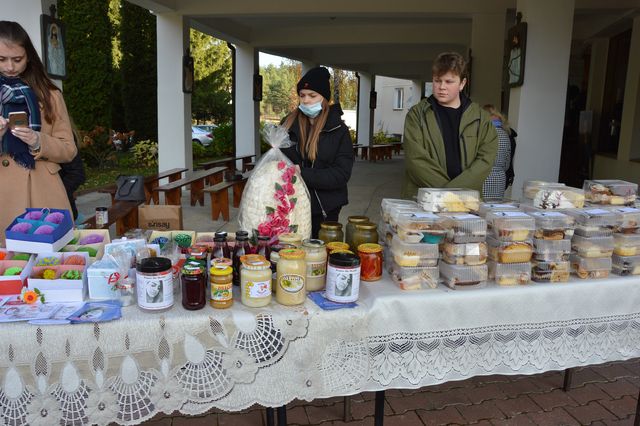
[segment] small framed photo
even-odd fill
[[[509,87],[515,87],[522,86],[524,81],[526,49],[527,23],[523,22],[519,22],[514,26],[509,29],[506,44],[506,50],[505,54],[507,79]]]
[[[67,75],[66,69],[65,50],[66,39],[65,34],[65,27],[62,21],[44,13],[41,17],[42,45],[42,53],[44,66],[46,71],[50,77],[58,79],[65,79]]]
[[[182,89],[183,93],[193,93],[194,79],[194,59],[189,55],[183,55],[183,82]]]

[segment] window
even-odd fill
[[[395,110],[399,110],[403,109],[404,97],[404,89],[402,88],[395,88],[394,90],[393,109]]]

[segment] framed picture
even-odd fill
[[[189,55],[183,55],[183,80],[182,89],[183,93],[193,93],[194,79],[194,59]]]
[[[523,22],[518,22],[515,26],[511,27],[508,32],[508,37],[506,41],[505,64],[505,68],[507,76],[507,80],[509,87],[517,87],[522,85],[524,81],[526,49],[527,23]]]
[[[65,27],[63,22],[49,15],[42,14],[41,19],[42,43],[42,53],[44,66],[46,71],[50,77],[58,79],[65,79],[67,75],[66,67],[65,52],[66,37],[65,36]]]

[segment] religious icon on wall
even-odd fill
[[[66,78],[65,43],[66,43],[65,34],[65,28],[63,22],[51,16],[42,14],[41,19],[42,43],[43,60],[46,72],[53,78],[62,79]]]
[[[517,24],[509,29],[506,44],[507,53],[506,54],[506,70],[509,87],[517,87],[522,85],[524,80],[526,44],[527,24],[518,20]]]

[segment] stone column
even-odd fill
[[[373,87],[373,77],[369,74],[363,73],[359,73],[360,78],[359,83],[359,95],[357,128],[357,143],[362,145],[369,146],[371,139],[371,131],[373,122],[374,110],[370,110],[370,93]]]
[[[236,68],[235,77],[236,97],[235,111],[236,129],[236,144],[235,151],[237,156],[254,154],[259,151],[259,135],[257,131],[259,128],[259,103],[253,100],[253,74],[257,73],[258,59],[258,52],[253,46],[243,43],[234,43],[236,50]],[[242,167],[237,163],[236,168]]]

